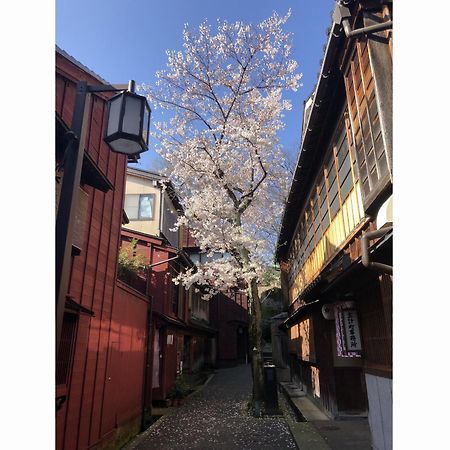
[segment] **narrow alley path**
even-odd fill
[[[251,396],[252,383],[250,365],[241,365],[237,367],[218,370],[215,376],[203,390],[189,399],[186,404],[177,409],[175,413],[161,418],[143,439],[138,439],[127,446],[125,450],[182,450],[191,449],[214,450],[219,449],[234,450],[254,450],[258,449],[277,450],[293,449],[297,448],[285,420],[281,417],[257,419],[248,414],[246,408],[247,403]]]

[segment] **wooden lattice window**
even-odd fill
[[[72,363],[76,332],[77,324],[77,317],[75,314],[65,313],[64,315],[59,348],[56,364],[56,385],[64,385],[68,384],[70,370]]]
[[[292,264],[290,272],[290,280],[294,278],[299,269],[310,255],[328,229],[331,223],[343,205],[358,180],[358,176],[354,166],[356,162],[352,146],[352,137],[346,110],[343,115],[332,138],[330,148],[323,164],[319,167],[316,179],[303,212],[300,218],[298,226],[293,238],[293,244],[290,250]]]
[[[370,62],[369,51],[366,39],[364,39],[356,44],[350,63],[345,76],[345,83],[352,129],[362,188],[362,192],[365,197],[369,196],[371,192],[377,188],[380,180],[388,174],[388,163],[382,133],[379,114],[376,99],[375,84]]]

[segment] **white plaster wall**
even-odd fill
[[[130,222],[123,227],[125,228],[141,232],[152,235],[159,236],[160,234],[160,212],[161,190],[157,187],[153,186],[153,180],[149,178],[145,178],[128,173],[126,181],[126,194],[155,194],[154,213],[154,217],[150,220],[134,220],[130,219]]]
[[[374,376],[375,375],[365,374],[369,407],[369,421],[372,437],[372,448],[375,450],[392,450],[392,419],[392,379]]]

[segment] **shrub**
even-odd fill
[[[178,376],[173,386],[170,390],[169,393],[169,397],[178,399],[183,398],[187,396],[191,390],[190,386],[183,376]]]
[[[118,277],[122,279],[127,279],[131,276],[132,277],[136,277],[142,274],[145,268],[146,263],[147,263],[146,259],[143,255],[136,253],[136,249],[138,240],[133,238],[131,242],[131,247],[121,247],[119,251],[118,258]]]

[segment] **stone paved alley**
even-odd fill
[[[218,370],[213,379],[198,393],[192,397],[172,414],[163,417],[150,429],[127,446],[125,450],[167,450],[200,449],[204,450],[215,449],[240,450],[265,449],[269,450],[297,448],[285,419],[280,417],[258,419],[247,414],[246,405],[251,396],[252,383],[250,365],[241,365],[236,367]]]

